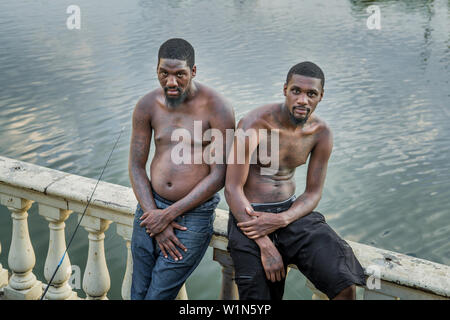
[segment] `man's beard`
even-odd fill
[[[175,89],[181,94],[177,97],[170,97],[167,95],[168,87],[166,87],[164,88],[166,103],[166,105],[173,108],[177,107],[181,104],[183,103],[187,96],[187,92],[181,92],[181,89],[177,88]]]
[[[292,114],[291,113],[291,117],[295,124],[298,125],[303,126],[308,120],[311,113],[311,109],[310,108],[306,108],[306,114],[304,118],[297,118]]]

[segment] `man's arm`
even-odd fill
[[[133,113],[132,124],[132,131],[130,147],[129,164],[129,175],[134,193],[143,211],[147,212],[150,210],[158,210],[152,195],[151,184],[146,172],[146,163],[148,158],[152,133],[151,120],[151,114],[148,109],[148,106],[143,97],[137,104]],[[185,251],[187,250],[175,235],[173,231],[173,227],[183,230],[187,229],[174,222],[169,226],[162,231],[156,239],[161,250],[166,258],[169,253],[175,260],[183,258],[175,246],[175,245]]]
[[[326,126],[320,134],[319,140],[313,150],[312,150],[308,167],[306,186],[304,193],[296,199],[292,206],[286,211],[279,214],[284,220],[284,225],[286,226],[296,220],[308,214],[316,208],[321,198],[326,176],[328,161],[332,152],[333,142],[332,134],[329,128]]]
[[[251,134],[247,137],[240,134],[236,134],[234,140],[227,168],[225,188],[225,196],[230,209],[235,219],[239,222],[246,222],[256,218],[247,215],[246,208],[251,208],[251,204],[246,197],[243,189],[248,177],[250,166],[250,160],[258,145],[258,138],[256,134]],[[281,256],[267,235],[254,240],[260,248],[261,255],[261,259],[267,278],[273,282],[278,281],[285,277],[285,271]],[[238,129],[247,129],[242,120],[238,123]],[[240,157],[244,156],[244,163],[239,163]],[[244,146],[242,149],[237,146]],[[245,154],[238,155],[243,152]]]
[[[152,195],[151,184],[146,172],[146,165],[148,158],[152,134],[151,117],[149,110],[144,97],[138,101],[134,110],[132,118],[132,129],[129,158],[129,177],[135,195],[141,207],[144,212],[157,208]]]
[[[242,119],[238,124],[236,133],[233,141],[232,150],[229,156],[226,176],[225,189],[225,198],[234,217],[238,222],[243,222],[252,220],[252,217],[247,214],[245,210],[246,207],[251,207],[251,205],[244,193],[244,186],[248,177],[250,166],[250,160],[258,145],[258,139],[256,135],[244,135],[243,131],[251,133],[257,131],[253,128],[248,128]]]

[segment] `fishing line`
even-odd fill
[[[50,287],[53,280],[62,263],[69,248],[70,244],[71,244],[83,218],[90,203],[97,187],[109,162],[114,151],[124,130],[124,127],[122,127],[121,131],[108,158],[106,163],[102,170],[102,171],[93,190],[85,208],[73,233],[67,245],[63,255],[56,268],[49,282],[40,299],[41,300],[43,300],[47,292]]]

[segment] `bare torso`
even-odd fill
[[[210,167],[202,160],[200,164],[194,164],[194,155],[199,152],[203,153],[204,149],[209,143],[209,141],[202,141],[203,133],[210,128],[210,118],[216,116],[210,102],[210,93],[208,89],[202,85],[198,85],[198,91],[195,98],[183,104],[176,108],[171,109],[166,106],[164,95],[162,90],[158,89],[158,93],[155,95],[151,118],[151,126],[153,130],[153,136],[155,144],[155,153],[150,165],[150,175],[152,188],[160,195],[165,198],[172,201],[176,201],[182,198],[192,190],[210,171]],[[185,143],[189,145],[191,152],[190,157],[191,161],[187,163],[175,164],[172,158],[172,150],[180,143]],[[172,133],[181,127],[187,131],[192,139],[171,141]],[[201,135],[194,136],[194,121],[201,121]]]
[[[295,169],[300,166],[306,163],[310,154],[318,140],[318,136],[325,126],[323,121],[313,114],[303,128],[298,128],[294,130],[283,127],[280,122],[279,117],[281,108],[281,104],[271,104],[258,109],[248,114],[246,117],[250,117],[249,121],[255,124],[251,127],[263,128],[268,130],[279,129],[279,165],[278,170],[272,174],[261,174],[261,168],[270,166],[270,163],[262,166],[258,155],[256,164],[251,164],[249,170],[248,178],[244,186],[244,192],[248,200],[252,203],[258,203],[277,202],[285,200],[292,196],[295,192],[296,187],[294,177]],[[268,156],[272,148],[268,147]]]

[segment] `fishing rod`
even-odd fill
[[[43,300],[47,292],[50,287],[53,280],[62,263],[69,248],[70,244],[71,244],[83,218],[90,203],[97,187],[109,162],[114,151],[124,130],[124,127],[122,127],[121,131],[116,141],[110,154],[104,167],[103,168],[89,199],[88,200],[87,204],[71,237],[62,257],[57,266],[49,282],[40,299],[41,300]]]

